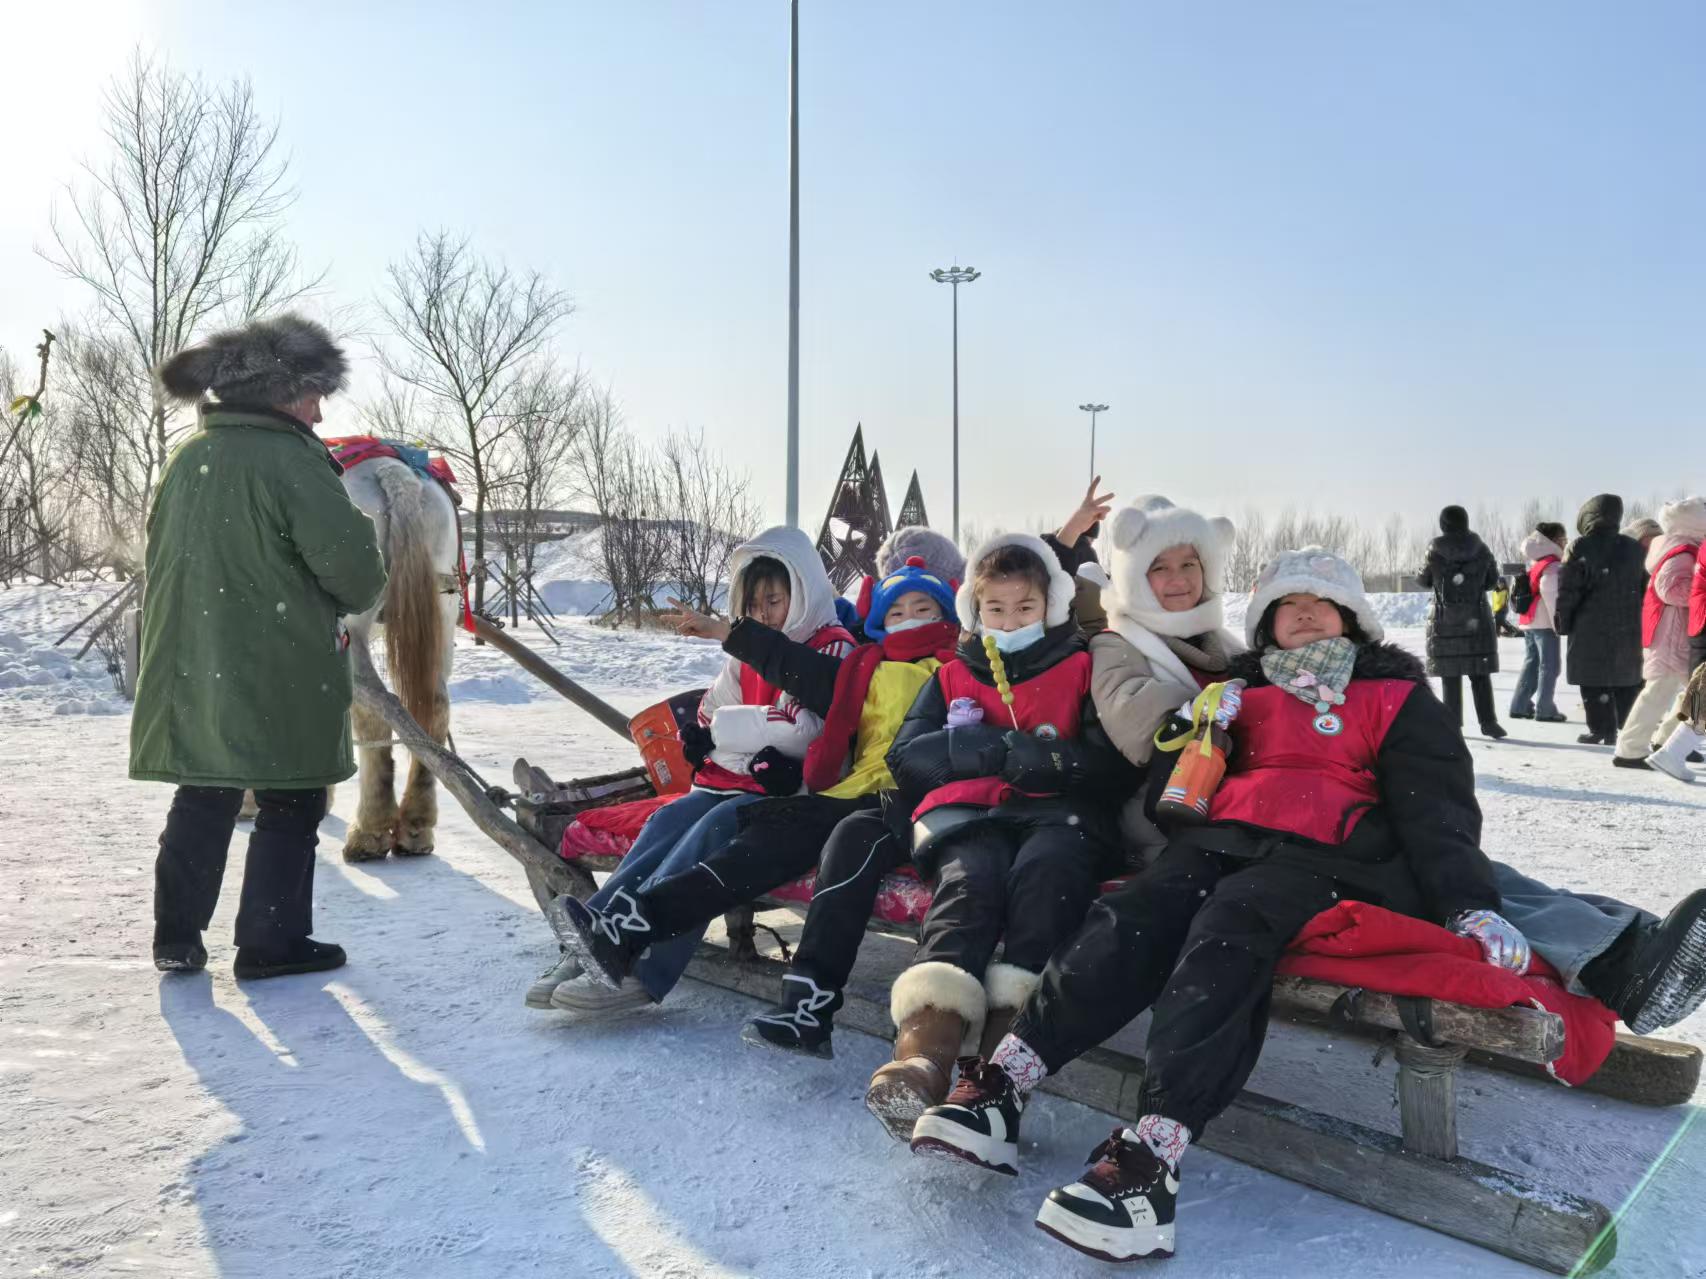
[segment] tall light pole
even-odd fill
[[[953,457],[952,465],[953,483],[953,539],[959,541],[960,525],[959,410],[957,335],[957,289],[962,284],[968,284],[980,277],[982,273],[972,268],[961,268],[957,264],[945,269],[937,269],[930,272],[931,278],[938,283],[946,283],[953,286]]]
[[[1093,481],[1097,473],[1095,466],[1096,417],[1100,412],[1109,410],[1107,404],[1092,403],[1079,404],[1078,409],[1091,413],[1090,454],[1090,477]]]
[[[791,0],[791,44],[789,78],[789,167],[790,189],[789,310],[786,510],[786,523],[796,528],[799,522],[799,153],[798,110],[799,30],[799,0]]]

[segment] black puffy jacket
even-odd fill
[[[1638,542],[1618,532],[1624,510],[1620,497],[1600,494],[1583,505],[1576,524],[1580,535],[1570,547],[1560,571],[1558,600],[1554,619],[1556,632],[1567,637],[1566,679],[1577,687],[1622,687],[1642,684],[1641,610],[1647,582],[1643,553]]]
[[[1433,540],[1418,577],[1422,584],[1431,588],[1434,596],[1428,619],[1426,637],[1427,673],[1444,677],[1487,675],[1499,670],[1496,631],[1487,593],[1496,586],[1499,574],[1496,561],[1480,537],[1465,526],[1448,530]]]

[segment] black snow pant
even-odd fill
[[[1468,679],[1478,726],[1498,723],[1490,676],[1486,675],[1469,675]],[[1462,676],[1446,676],[1441,678],[1443,700],[1454,722],[1461,726],[1463,709]]]
[[[234,939],[239,948],[279,952],[312,932],[312,891],[318,826],[326,811],[325,788],[294,790],[262,790],[255,793],[259,810],[249,842]],[[197,940],[212,921],[243,791],[235,788],[179,786],[174,795],[156,861],[154,906],[157,938],[163,941]]]
[[[1310,919],[1346,896],[1370,902],[1379,896],[1365,885],[1350,885],[1325,872],[1325,859],[1279,852],[1253,862],[1174,841],[1149,869],[1094,904],[1081,930],[1050,960],[1039,987],[1012,1024],[1011,1033],[1033,1048],[1052,1075],[1153,1005],[1146,1055],[1145,1083],[1137,1114],[1155,1114],[1180,1122],[1196,1137],[1234,1098],[1253,1070],[1264,1043],[1275,967],[1286,946]],[[1404,910],[1418,905],[1410,892],[1400,892],[1398,901],[1374,903]]]
[[[1641,684],[1622,686],[1581,686],[1579,691],[1583,702],[1586,720],[1590,732],[1603,738],[1615,738],[1621,730],[1641,690]]]
[[[849,979],[884,877],[910,862],[910,841],[897,836],[882,813],[873,809],[842,819],[821,851],[813,895],[788,975],[806,977],[823,990],[843,990]]]
[[[735,837],[686,870],[666,878],[635,895],[638,913],[649,923],[645,944],[654,945],[700,929],[721,915],[805,874],[817,866],[826,841],[844,820],[876,814],[876,795],[853,800],[834,799],[823,796],[801,796],[752,804],[741,813],[742,823]]]
[[[1041,972],[1055,948],[1076,932],[1098,891],[1097,871],[1107,851],[1102,842],[1079,826],[1060,824],[1035,826],[985,819],[946,836],[953,844],[941,857],[932,903],[920,927],[920,943],[913,963],[947,962],[982,980],[999,942],[1003,942],[1003,961],[1032,972]]]

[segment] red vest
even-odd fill
[[[978,681],[963,661],[957,659],[939,668],[935,677],[948,704],[959,698],[970,698],[982,708],[984,724],[1001,729],[1013,729],[1015,716],[1019,730],[1071,740],[1080,735],[1083,701],[1089,696],[1091,665],[1090,653],[1080,650],[1030,679],[1011,685],[1012,702],[1011,713],[996,688]],[[996,776],[951,782],[930,792],[915,812],[915,819],[932,809],[946,804],[972,804],[985,807],[997,805],[1019,792]]]
[[[1656,591],[1656,583],[1660,572],[1669,561],[1679,555],[1697,556],[1699,548],[1691,544],[1685,544],[1674,548],[1661,558],[1650,574],[1643,602],[1642,615],[1642,643],[1644,648],[1651,648],[1666,606]],[[1693,602],[1700,592],[1699,563],[1696,557],[1696,568],[1691,592],[1690,609],[1690,631],[1692,634]]]
[[[1214,796],[1208,820],[1230,822],[1296,835],[1329,846],[1346,841],[1366,811],[1381,802],[1376,765],[1382,742],[1415,684],[1402,679],[1353,680],[1346,688],[1346,701],[1324,716],[1291,694],[1269,685],[1247,690],[1233,728],[1234,748],[1225,777]]]
[[[1523,626],[1531,623],[1536,612],[1542,601],[1541,588],[1541,580],[1546,569],[1551,565],[1559,562],[1559,556],[1547,555],[1536,561],[1528,570],[1528,577],[1533,600],[1528,608],[1520,615],[1519,620]]]
[[[1692,637],[1706,635],[1706,554],[1697,558],[1696,568],[1693,575],[1688,608],[1688,634]]]

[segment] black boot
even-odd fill
[[[554,899],[547,911],[548,919],[566,953],[579,958],[587,976],[613,989],[619,988],[644,950],[656,940],[652,926],[642,914],[635,898],[624,890],[617,890],[606,910],[595,909],[570,896],[562,895]]]
[[[782,998],[772,1011],[749,1020],[742,1029],[741,1036],[746,1043],[829,1059],[833,1058],[832,1023],[834,1014],[843,1004],[842,991],[821,989],[809,976],[791,973],[783,977]]]
[[[1591,962],[1580,975],[1584,986],[1617,1014],[1637,1034],[1647,1035],[1680,1022],[1706,1002],[1706,889],[1697,890],[1682,899],[1662,921],[1640,930],[1628,929],[1606,952]]]
[[[237,952],[234,964],[234,974],[239,979],[250,980],[331,970],[343,966],[347,959],[344,949],[335,944],[319,942],[307,937],[302,937],[277,950],[241,946]]]
[[[157,970],[164,972],[196,972],[205,969],[208,956],[199,934],[165,927],[156,924],[152,949],[153,962]]]

